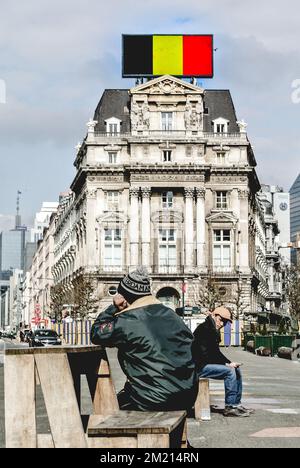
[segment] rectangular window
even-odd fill
[[[220,152],[216,154],[216,158],[217,164],[222,165],[224,165],[226,161],[225,158],[225,154],[226,153]]]
[[[119,207],[119,191],[108,191],[106,193],[107,209],[110,210],[117,210]]]
[[[109,152],[108,154],[109,164],[116,164],[117,162],[117,152]]]
[[[230,230],[214,230],[213,249],[213,264],[214,270],[219,271],[226,271],[230,270],[231,266],[231,234]]]
[[[118,133],[118,124],[116,123],[109,123],[107,129],[108,129],[108,133],[110,134],[114,134]]]
[[[175,272],[177,268],[177,255],[176,238],[176,234],[174,229],[159,229],[159,271],[162,273],[166,273]]]
[[[225,124],[216,124],[216,133],[225,133]]]
[[[171,112],[163,112],[161,113],[162,123],[162,130],[165,131],[171,131],[173,128],[173,113]]]
[[[113,270],[117,271],[121,270],[122,264],[122,236],[121,229],[105,229],[104,234],[104,270],[114,271]]]
[[[167,191],[169,192],[163,192],[162,197],[162,205],[164,209],[168,209],[173,207],[173,192],[171,191]]]
[[[164,150],[163,153],[163,162],[171,162],[172,158],[172,151],[170,150]]]
[[[219,209],[227,209],[228,207],[227,191],[219,191],[217,192],[216,193],[216,208]]]

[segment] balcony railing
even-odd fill
[[[143,138],[147,137],[152,138],[166,138],[170,139],[183,138],[192,138],[190,137],[209,139],[238,139],[245,138],[246,134],[242,133],[221,133],[207,132],[197,131],[175,130],[144,130],[140,131],[136,131],[132,133],[127,132],[125,133],[112,133],[96,132],[93,134],[95,137],[111,139],[134,138]]]
[[[181,265],[154,265],[147,267],[149,274],[176,275],[180,275],[184,274],[184,267]],[[112,274],[119,275],[126,274],[138,267],[136,266],[110,266],[112,265],[106,266],[104,265],[99,267],[99,274]]]
[[[230,266],[213,266],[212,269],[214,272],[230,272],[234,271],[234,268]]]

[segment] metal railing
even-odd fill
[[[203,132],[199,130],[194,131],[178,130],[144,130],[140,131],[137,131],[133,133],[130,132],[120,133],[93,132],[95,137],[106,138],[110,139],[111,138],[115,139],[118,138],[120,139],[125,138],[139,138],[139,137],[143,138],[147,137],[158,138],[189,138],[194,137],[208,139],[238,139],[246,137],[246,134],[242,133],[225,133]]]
[[[166,275],[164,274],[180,275],[184,274],[184,266],[180,265],[154,265],[147,267],[149,274],[159,274]],[[99,273],[102,274],[124,275],[129,273],[129,272],[134,270],[138,266],[106,266],[104,265],[99,267]]]

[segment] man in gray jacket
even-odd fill
[[[151,294],[149,277],[145,268],[142,267],[124,277],[121,281],[118,288],[118,294],[114,299],[114,305],[109,307],[99,315],[91,330],[91,339],[94,344],[99,344],[105,347],[118,347],[118,358],[123,371],[128,378],[125,386],[118,396],[120,409],[151,411],[186,410],[192,408],[197,395],[197,377],[191,351],[193,336],[191,332],[173,310],[165,306]]]

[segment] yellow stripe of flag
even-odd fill
[[[183,75],[183,36],[153,36],[153,75],[162,75],[166,74],[175,75]]]

